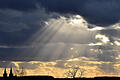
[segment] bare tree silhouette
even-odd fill
[[[72,68],[65,73],[65,74],[67,77],[68,78],[72,78],[81,77],[79,78],[83,77],[84,73],[85,73],[85,69],[78,67],[72,67]],[[77,75],[78,75],[78,76],[77,77]]]
[[[15,74],[19,76],[25,76],[26,74],[26,72],[24,68],[22,67],[21,69],[19,68],[15,70]]]
[[[81,68],[79,68],[80,72],[79,70],[79,77],[82,78],[85,72],[85,69]]]

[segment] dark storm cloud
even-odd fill
[[[112,50],[114,48],[112,46],[108,45],[104,46],[106,45],[102,45],[98,47],[98,49],[103,50]]]
[[[119,13],[120,15],[120,7],[119,5],[120,1],[118,0],[91,0],[93,1],[89,0],[75,0],[77,1],[71,0],[72,1],[64,0],[51,0],[53,1],[46,0],[45,0],[38,1],[42,4],[41,5],[45,6],[48,10],[55,11],[63,13],[73,13],[82,15],[88,22],[98,25],[103,25],[103,26],[112,24],[118,22],[120,18]]]
[[[30,0],[32,1],[26,0],[20,0],[18,1],[14,0],[1,0],[0,3],[0,8],[2,9],[11,8],[9,9],[14,9],[24,11],[28,10],[26,11],[33,9],[35,9],[36,8],[35,3],[36,5],[36,0]]]
[[[98,46],[99,53],[98,51],[96,59],[99,61],[110,62],[116,62],[116,57],[118,57],[118,54],[115,48],[114,47],[116,46],[112,45],[111,44],[111,40],[110,42],[104,45],[102,45]]]
[[[120,37],[119,33],[120,35],[120,29],[107,29],[105,30],[101,30],[100,33],[107,36],[108,37],[109,37],[110,42],[114,43],[114,41],[120,41],[118,40]]]
[[[120,32],[120,29],[111,28],[113,29],[108,29],[102,30],[101,29],[100,34],[105,35],[109,38],[109,43],[114,45],[103,46],[99,46],[99,49],[103,49],[106,50],[104,49],[109,50],[114,50],[115,48],[113,47],[118,47],[120,45],[118,44],[120,41],[119,38],[120,40],[120,34],[119,36]],[[118,25],[117,27],[119,27]],[[116,55],[116,52],[115,53]],[[117,42],[118,42],[118,43],[117,43]]]
[[[25,12],[9,9],[1,9],[0,12],[0,36],[1,36],[0,40],[0,44],[9,45],[13,45],[24,44],[33,34],[37,32],[37,30],[42,29],[40,28],[44,27],[45,23],[44,22],[48,20],[48,19],[54,17],[55,19],[55,16],[50,14],[50,15],[47,13],[46,12],[43,8],[40,8],[32,12]]]
[[[101,34],[105,35],[109,37],[120,37],[119,33],[120,35],[120,30],[118,29],[108,29],[106,30],[101,30]]]
[[[30,0],[18,0],[20,1],[14,0],[1,0],[0,3],[0,44],[9,46],[10,45],[20,45],[27,44],[27,42],[31,37],[34,33],[35,33],[42,27],[44,27],[44,22],[52,18],[56,18],[56,15],[52,15],[52,12],[58,12],[56,13],[60,16],[64,14],[79,14],[85,18],[88,22],[97,25],[102,25],[104,26],[113,24],[119,21],[120,19],[120,5],[119,7],[120,1],[118,0],[73,0]],[[71,57],[72,53],[68,54],[67,51],[65,51],[66,48],[62,47],[65,49],[60,49],[61,52],[53,52],[53,51],[58,48],[55,46],[49,49],[45,50],[45,51],[44,55],[41,50],[46,46],[42,46],[44,47],[38,47],[37,50],[32,48],[6,48],[8,49],[2,48],[0,50],[0,60],[21,60],[25,61],[34,60],[39,60],[46,61],[53,60],[62,59],[66,58]],[[99,61],[111,61],[111,62],[115,61],[115,58],[114,53],[111,53],[105,52],[103,53],[98,55],[97,57]],[[116,36],[117,35],[114,35],[119,33],[114,30],[110,30],[106,31],[102,30],[101,33],[107,35],[108,37],[112,36]],[[101,49],[105,47],[100,47]],[[8,53],[10,54],[8,57]],[[112,39],[113,38],[109,39],[112,40]],[[51,51],[52,55],[50,53]],[[88,26],[91,27],[93,26]],[[42,5],[42,9],[41,7]],[[38,9],[39,7],[39,11]],[[39,53],[39,57],[38,55]]]
[[[61,15],[57,13],[53,13],[51,12],[50,14],[46,12],[43,8],[39,7],[37,10],[30,12],[19,11],[14,9],[1,9],[0,12],[1,17],[0,20],[0,37],[1,35],[0,42],[0,60],[2,61],[6,60],[5,61],[13,60],[11,61],[30,61],[35,60],[48,61],[61,59],[65,59],[71,56],[72,54],[73,53],[68,54],[69,48],[70,50],[69,46],[65,46],[65,44],[64,43],[59,45],[54,44],[52,45],[48,45],[49,47],[45,46],[48,44],[46,44],[54,34],[55,33],[52,33],[53,35],[50,34],[50,38],[48,35],[47,40],[45,40],[45,44],[41,45],[41,44],[44,40],[43,38],[49,33],[50,32],[46,33],[46,35],[42,36],[42,40],[43,39],[41,42],[41,38],[40,41],[35,46],[33,45],[34,48],[32,48],[32,42],[29,42],[29,40],[34,34],[38,32],[38,30],[41,31],[41,28],[43,28],[45,24],[45,20],[46,21],[50,19],[55,19],[54,21],[55,23],[56,18],[61,16]],[[36,37],[32,38],[35,39],[40,37],[42,32],[40,32]],[[55,51],[56,48],[58,52]],[[61,42],[65,40],[63,38],[63,40]],[[7,55],[10,54],[9,56]],[[39,45],[40,43],[40,47]]]
[[[76,58],[81,56],[85,53],[83,52],[87,50],[82,47],[84,46],[83,45],[79,46],[78,45],[79,48],[77,49],[79,49],[83,48],[78,55],[78,53],[75,53],[75,51],[72,51],[69,49],[74,46],[76,47],[78,46],[76,46],[73,44],[73,46],[71,44],[71,46],[67,45],[63,45],[59,44],[61,45],[56,44],[58,45],[54,44],[44,44],[42,45],[36,45],[36,47],[31,48],[28,46],[27,48],[23,47],[24,48],[20,47],[22,48],[18,47],[14,48],[6,47],[8,48],[4,47],[6,48],[0,48],[0,61],[45,61],[43,62],[48,61],[53,61],[60,60],[64,60],[68,59],[72,57]]]
[[[7,8],[19,10],[24,11],[29,11],[34,10],[36,9],[36,5],[38,5],[38,4],[42,6],[48,10],[46,11],[52,11],[62,13],[68,13],[79,14],[83,16],[84,16],[84,17],[88,22],[99,25],[104,25],[102,26],[113,24],[119,21],[120,19],[120,14],[119,16],[120,12],[120,1],[118,0],[91,0],[93,1],[89,0],[51,0],[53,1],[46,0],[30,0],[32,1],[26,0],[22,0],[18,1],[14,0],[8,1],[10,0],[1,0],[0,3],[0,8],[3,9]]]

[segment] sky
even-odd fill
[[[0,63],[1,75],[4,68],[10,68],[12,65],[15,74],[16,69],[24,67],[26,71],[26,75],[48,75],[56,77],[65,77],[65,73],[71,69],[71,68],[76,66],[86,70],[84,76],[87,77],[103,76],[108,75],[112,76],[119,75],[120,71],[119,69],[120,67],[120,49],[119,51],[120,45],[120,21],[119,23],[120,17],[120,0],[50,0],[12,0],[0,0]]]

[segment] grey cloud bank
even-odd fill
[[[70,0],[51,0],[53,1],[45,0],[34,0],[28,1],[30,0],[23,1],[25,0],[18,1],[14,0],[8,1],[10,0],[5,0],[3,1],[4,0],[0,1],[1,5],[0,6],[1,9],[5,9],[6,8],[18,10],[23,11],[32,11],[37,9],[36,5],[40,5],[39,4],[43,7],[49,12],[67,13],[78,14],[84,16],[87,21],[94,24],[99,25],[104,25],[102,26],[108,25],[115,24],[113,23],[119,22],[120,18],[119,13],[120,13],[119,9],[120,11],[120,7],[119,5],[120,1],[118,0],[91,0],[93,1],[89,0],[84,0],[86,1],[80,0],[75,0],[77,1],[72,0],[68,1]]]
[[[0,60],[2,61],[8,61],[7,63],[1,62],[1,64],[6,65],[7,64],[11,64],[9,61],[52,61],[69,59],[74,58],[84,57],[88,58],[92,58],[99,62],[101,61],[105,62],[109,62],[113,64],[107,64],[99,66],[101,69],[105,70],[107,66],[111,65],[110,69],[114,71],[114,64],[117,60],[116,59],[119,55],[119,46],[115,45],[115,41],[116,41],[120,42],[119,36],[120,28],[119,30],[120,24],[119,26],[120,14],[120,1],[118,0],[75,0],[51,0],[53,1],[47,0],[30,0],[18,0],[20,1],[12,0],[1,0],[0,3],[0,56]],[[110,40],[106,43],[104,43],[100,40],[95,38],[96,34],[100,34],[105,36]],[[39,64],[32,65],[26,62],[27,63],[22,63],[18,65],[22,66],[26,66],[29,70],[32,67],[32,68],[36,68]],[[89,43],[96,43],[98,42],[103,44],[101,45],[93,46],[89,46]],[[96,28],[97,27],[102,27],[105,29],[92,31],[89,29],[93,28]],[[64,67],[62,63],[58,62],[57,66]],[[116,25],[118,26],[114,27],[112,27]],[[31,67],[30,67],[26,65],[30,65]],[[73,17],[76,16],[77,14],[77,17]],[[62,64],[62,66],[59,65]],[[108,70],[105,71],[108,72]],[[7,55],[10,54],[9,56]],[[3,67],[5,66],[0,66]]]

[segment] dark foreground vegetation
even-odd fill
[[[80,77],[78,78],[75,77],[77,72],[79,68],[77,68],[71,69],[73,70],[68,72],[67,76],[71,76],[73,78],[55,78],[51,76],[24,76],[25,72],[22,67],[21,71],[19,70],[16,71],[19,73],[19,76],[15,75],[15,77],[12,71],[12,68],[10,69],[9,76],[8,76],[6,68],[5,69],[3,75],[3,77],[0,77],[0,80],[120,80],[120,77],[102,77],[88,78],[83,78],[82,76],[84,72],[83,68],[80,73]]]
[[[15,77],[5,77],[7,78],[3,77],[0,77],[0,80],[120,80],[120,78],[118,77],[102,77],[88,78],[55,78],[51,76],[29,76],[17,77],[13,76]]]

